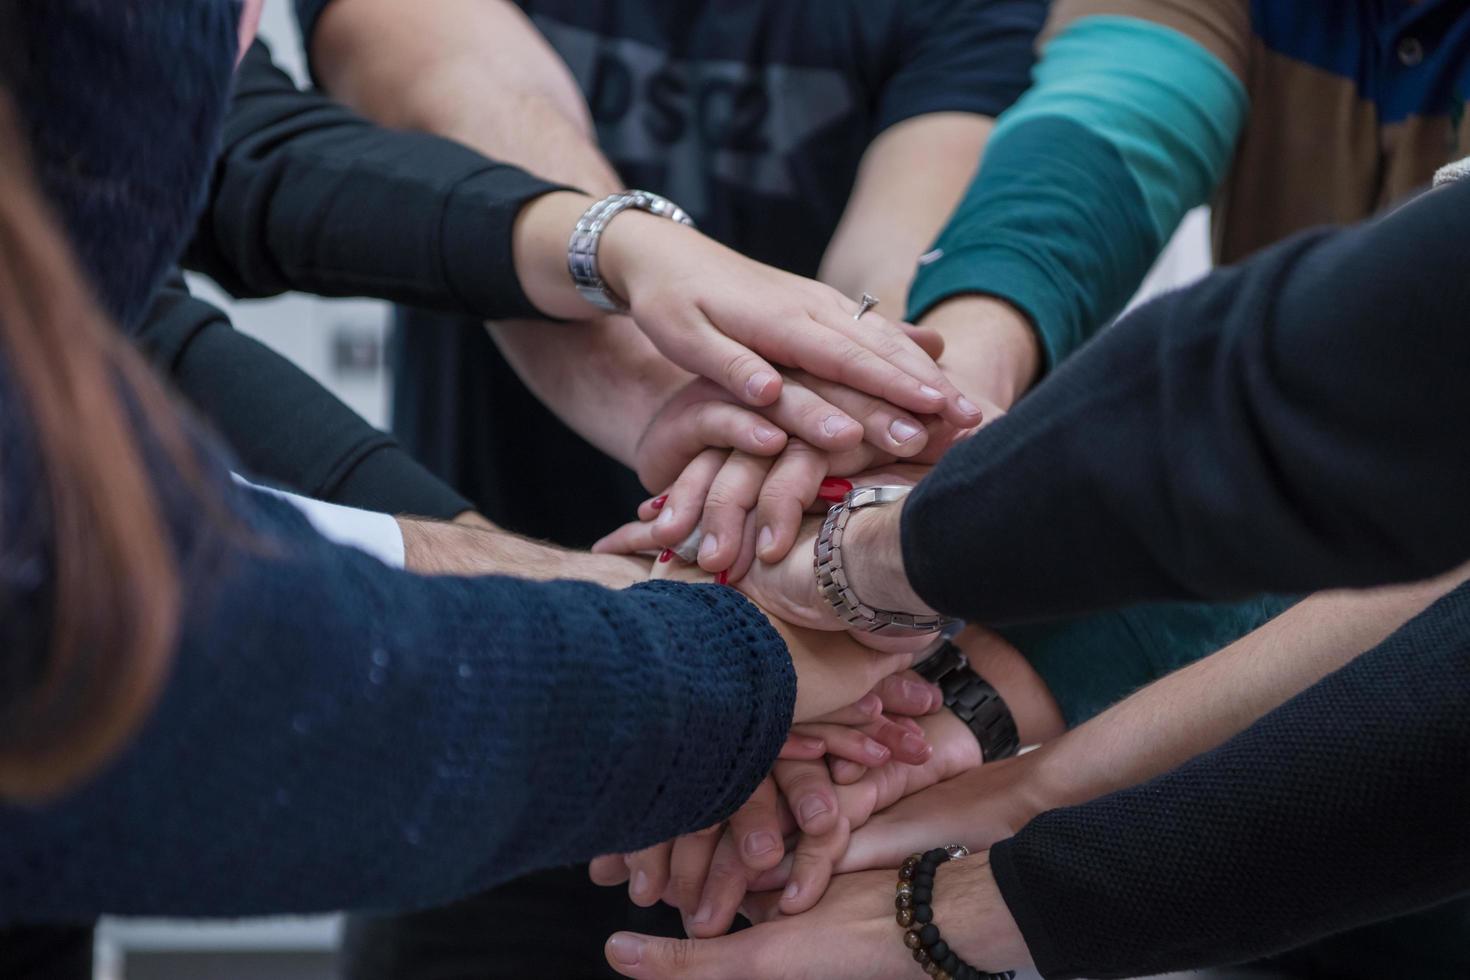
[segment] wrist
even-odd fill
[[[953,642],[965,655],[971,669],[997,691],[1014,719],[1021,746],[1037,745],[1063,735],[1066,730],[1065,720],[1050,690],[1044,681],[1018,649],[996,633],[971,625],[956,636]]]
[[[513,260],[520,284],[528,299],[542,314],[562,319],[587,319],[599,312],[578,294],[568,269],[568,244],[580,218],[596,202],[593,198],[577,192],[559,191],[542,195],[525,205],[516,218],[513,230]]]
[[[987,851],[942,865],[935,876],[934,895],[934,921],[940,925],[945,941],[960,959],[980,969],[1000,971],[1026,967],[1033,964],[1023,936],[1001,893]]]
[[[909,583],[903,559],[901,540],[902,505],[863,508],[852,513],[844,535],[843,556],[847,578],[853,592],[864,604],[876,609],[930,616],[937,615],[917,594]]]
[[[1037,333],[1027,317],[1009,303],[996,297],[972,294],[952,297],[929,310],[918,324],[938,331],[944,337],[946,348],[940,363],[957,386],[973,397],[977,395],[1007,410],[1037,381],[1043,365],[1043,355]]]

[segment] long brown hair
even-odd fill
[[[175,643],[180,611],[179,571],[137,432],[144,428],[157,435],[163,458],[189,469],[187,444],[162,388],[97,307],[35,182],[13,108],[0,86],[0,369],[8,372],[18,397],[3,408],[24,418],[41,472],[26,513],[46,516],[50,530],[51,601],[49,643],[45,650],[0,650],[0,657],[34,657],[30,681],[20,690],[0,691],[0,800],[41,801],[75,786],[119,751],[147,715],[161,690]],[[0,445],[0,466],[16,465],[4,457],[19,449]],[[7,492],[28,492],[11,481]]]

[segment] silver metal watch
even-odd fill
[[[694,221],[684,210],[665,198],[645,191],[629,190],[608,196],[590,207],[582,216],[572,234],[568,250],[568,268],[577,290],[588,302],[609,313],[622,314],[630,311],[627,302],[612,291],[600,273],[598,257],[601,238],[611,220],[626,210],[640,210],[693,228]]]
[[[870,486],[851,490],[842,502],[830,508],[816,543],[814,563],[819,591],[849,629],[879,635],[911,635],[938,631],[953,622],[949,618],[876,609],[862,602],[852,589],[844,569],[842,549],[845,529],[853,512],[864,507],[888,505],[901,502],[912,488],[904,486]]]

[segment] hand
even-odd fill
[[[903,930],[896,924],[893,900],[896,871],[876,871],[839,877],[816,908],[796,916],[784,916],[771,896],[748,903],[746,911],[758,925],[743,932],[711,939],[674,940],[619,933],[610,938],[605,949],[609,964],[622,975],[647,980],[832,980],[889,980],[915,972],[913,957],[902,941]],[[986,853],[942,865],[936,875],[934,909],[947,943],[963,959],[981,970],[1003,970],[1031,965],[1030,953],[996,885]]]
[[[1045,361],[1037,331],[1019,310],[999,298],[982,295],[961,295],[942,302],[928,311],[919,321],[922,326],[934,329],[944,337],[947,345],[940,365],[958,387],[973,399],[981,398],[1003,409],[1008,409],[1033,385],[1043,369]]]
[[[857,303],[825,285],[756,263],[687,227],[642,213],[620,215],[602,236],[600,268],[610,287],[627,301],[638,324],[668,359],[693,373],[716,382],[748,406],[769,406],[778,400],[783,383],[773,364],[800,369],[912,412],[941,416],[962,429],[979,425],[981,412],[952,383],[902,327],[873,312],[855,320]]]
[[[917,417],[873,397],[799,371],[785,371],[780,395],[773,404],[752,410],[709,379],[695,378],[670,396],[638,439],[634,466],[643,484],[652,491],[668,487],[700,452],[707,448],[731,448],[759,457],[772,457],[787,445],[787,435],[802,441],[825,456],[849,453],[866,443],[874,460],[918,457],[933,440],[943,439],[943,446],[926,455],[935,459],[962,431],[934,416]],[[931,354],[942,348],[927,346],[933,334],[915,334],[913,338]]]

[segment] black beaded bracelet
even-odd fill
[[[936,980],[1014,980],[1014,971],[991,973],[979,970],[962,961],[943,939],[933,920],[932,899],[935,872],[939,865],[968,855],[969,851],[961,845],[951,845],[912,855],[900,867],[895,903],[897,923],[904,929],[903,941],[921,967]]]

